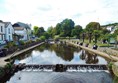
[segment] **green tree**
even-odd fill
[[[76,25],[74,28],[73,30],[72,28],[71,36],[75,36],[80,39],[80,34],[81,34],[83,30],[81,26],[80,25]]]
[[[98,22],[89,22],[91,23],[87,24],[86,28],[85,28],[88,34],[89,38],[89,43],[91,43],[92,35],[95,29],[96,30],[101,30],[100,25]]]
[[[44,31],[45,32],[43,27],[39,27],[38,30],[38,35],[39,37],[43,35]]]
[[[39,27],[38,26],[34,26],[33,29],[33,34],[38,37],[38,31]]]
[[[47,40],[50,36],[48,32],[44,32],[43,35],[43,37],[44,35]]]
[[[94,30],[93,35],[94,33],[94,37],[95,41],[94,39],[95,44],[96,44],[99,37],[100,37],[101,31],[97,30]]]
[[[70,19],[66,19],[61,22],[61,27],[63,32],[63,36],[66,36],[64,37],[69,36],[70,38],[71,34],[71,31],[74,27],[74,21],[73,21]]]
[[[53,33],[54,28],[51,26],[52,27],[48,27],[47,31],[51,38],[53,38],[54,31]]]
[[[61,23],[58,23],[55,28],[55,35],[59,35],[60,34],[62,30],[61,25]]]

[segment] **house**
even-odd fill
[[[6,39],[8,41],[13,41],[13,38],[14,30],[12,26],[11,22],[6,22],[0,21],[0,43],[3,44],[4,44]]]
[[[5,40],[9,41],[13,41],[14,28],[13,28],[11,23],[9,22],[4,22],[5,26]]]
[[[13,25],[13,26],[15,34],[22,36],[23,37],[19,39],[21,40],[26,40],[24,41],[30,40],[31,32],[31,25],[26,24],[21,22],[18,22]]]
[[[5,41],[5,26],[4,22],[0,20],[0,44],[4,44],[5,43],[4,39]]]
[[[110,31],[111,34],[114,33],[115,30],[118,29],[118,23],[112,23],[114,24],[110,24],[101,26],[103,28],[105,28]]]

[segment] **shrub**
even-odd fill
[[[22,40],[19,41],[20,45],[25,45],[25,42]]]
[[[40,38],[38,38],[37,37],[36,42],[40,41]]]
[[[9,42],[6,46],[3,47],[8,48],[18,46],[14,43],[16,42],[11,41],[13,42]]]
[[[40,39],[40,40],[44,41],[46,39],[45,36],[41,36]]]

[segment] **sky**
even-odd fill
[[[118,22],[118,0],[0,0],[0,20],[7,21],[11,22],[12,24],[16,22],[21,22],[25,23],[32,24],[32,26],[37,26],[42,27],[40,26],[44,27],[45,30],[47,30],[47,28],[51,26],[55,27],[57,23],[59,23],[65,19],[68,18],[68,19],[72,19],[75,23],[75,25],[80,25],[84,28],[90,22],[98,22],[102,25],[108,24],[111,23]]]

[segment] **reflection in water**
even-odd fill
[[[99,62],[98,56],[96,54],[92,54],[84,50],[82,50],[82,52],[80,56],[81,59],[86,61],[87,64],[95,64]]]
[[[112,79],[110,75],[108,74],[110,73],[104,72],[91,72],[93,73],[88,72],[82,73],[84,72],[60,72],[62,73],[58,72],[45,72],[41,71],[43,72],[37,71],[29,71],[31,72],[25,71],[20,71],[14,75],[9,81],[6,82],[9,83],[112,83]],[[19,81],[19,76],[21,77]],[[28,77],[28,81],[27,79]]]
[[[54,44],[54,45],[45,44],[38,47],[31,51],[31,50],[23,54],[22,53],[19,57],[15,57],[20,60],[21,63],[32,64],[107,64],[107,62],[102,58],[96,55],[92,55],[88,52],[83,51],[85,50],[80,50],[71,46],[67,46],[59,45]],[[105,72],[83,72],[60,72],[47,72],[32,70],[33,69],[25,71],[20,71],[16,73],[15,74],[13,77],[11,77],[9,81],[6,82],[9,83],[40,83],[38,82],[43,83],[112,83],[112,79],[109,73]],[[20,76],[20,80],[19,78]],[[28,81],[27,79],[28,77]]]
[[[53,44],[49,45],[51,44],[44,44],[36,48],[31,51],[31,50],[23,54],[22,54],[18,57],[16,58],[20,60],[20,63],[35,64],[107,64],[107,62],[103,58],[98,56],[92,55],[89,53],[84,51],[77,48],[75,48],[71,46],[61,45]]]

